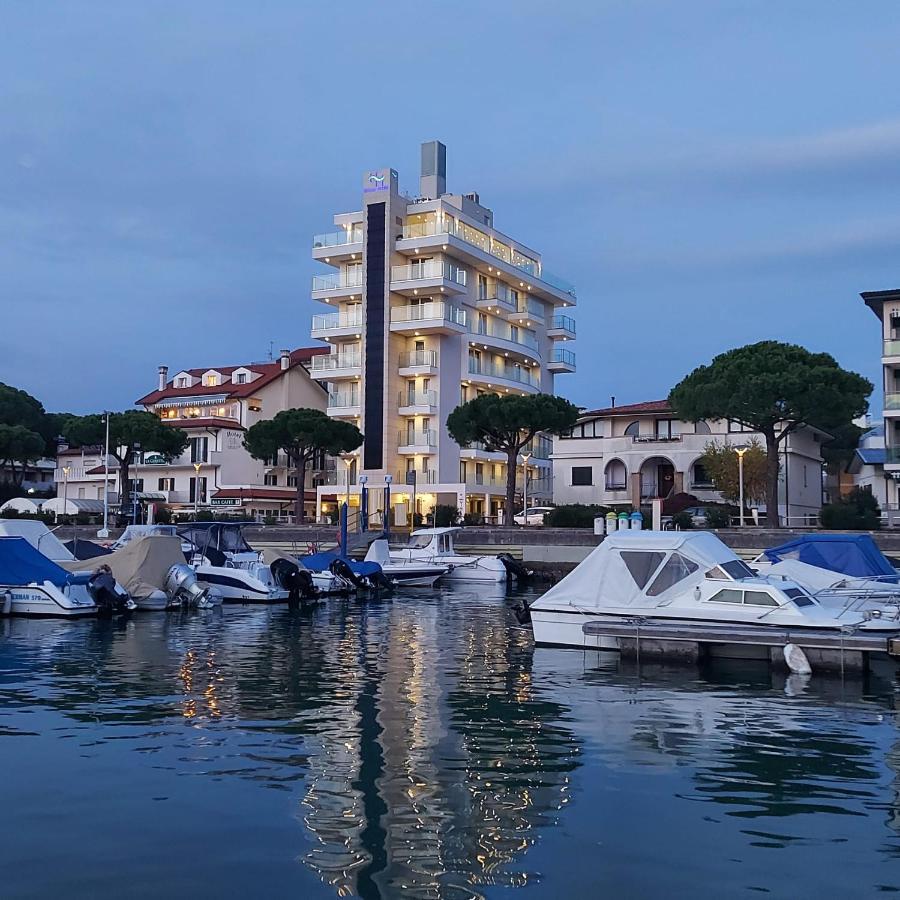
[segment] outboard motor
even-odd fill
[[[98,615],[109,616],[134,610],[137,606],[127,593],[121,591],[115,580],[109,567],[102,564],[91,576],[87,584],[88,590],[98,609]]]
[[[528,569],[524,564],[514,558],[508,553],[498,554],[498,559],[502,562],[506,570],[508,579],[513,577],[517,579],[520,583],[528,581],[534,574],[533,570]]]
[[[328,567],[332,574],[351,584],[358,589],[363,589],[369,586],[364,579],[356,574],[345,560],[336,557]]]
[[[188,565],[174,565],[169,569],[164,582],[164,590],[171,601],[184,607],[195,606],[199,608],[204,608],[212,605],[209,599],[209,589],[201,587],[193,570]]]
[[[273,578],[278,585],[289,592],[288,605],[292,608],[317,600],[318,594],[311,573],[305,569],[287,559],[279,558],[273,561],[270,567]]]

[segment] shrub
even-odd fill
[[[871,492],[857,487],[852,490],[847,496],[831,504],[824,506],[820,513],[820,522],[824,528],[838,530],[877,530],[880,526],[880,510],[877,500]]]
[[[729,508],[724,506],[709,506],[704,507],[707,521],[707,527],[713,529],[719,529],[728,528],[730,524],[731,514]]]
[[[154,515],[155,515],[155,521],[159,524],[172,524],[172,511],[170,507],[163,505],[161,505],[156,508]]]
[[[609,509],[603,506],[579,504],[570,504],[555,507],[546,514],[544,520],[544,525],[549,527],[570,528],[592,528],[596,516],[605,516]]]
[[[483,524],[483,514],[475,512],[465,513],[463,520],[463,524],[467,526],[479,526]]]
[[[693,529],[694,525],[693,519],[693,515],[686,510],[682,510],[672,516],[672,523],[674,527],[680,530],[686,530]]]
[[[446,527],[458,525],[460,520],[460,513],[456,506],[448,504],[440,504],[435,506],[434,511],[434,527]]]

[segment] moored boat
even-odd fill
[[[505,581],[511,575],[502,559],[497,556],[469,556],[456,552],[453,535],[461,529],[457,527],[437,527],[413,531],[405,547],[390,550],[390,560],[399,563],[413,562],[444,566],[448,569],[443,577],[449,581],[455,581],[497,583]]]

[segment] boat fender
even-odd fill
[[[783,651],[785,661],[790,671],[799,675],[810,675],[812,671],[810,664],[806,655],[800,647],[793,643],[789,643],[784,646]]]
[[[12,599],[12,593],[10,590],[6,590],[3,594],[2,608],[0,608],[1,615],[11,615]]]

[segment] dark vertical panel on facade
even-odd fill
[[[366,285],[365,412],[364,469],[383,469],[384,351],[386,288],[385,284],[385,233],[386,203],[371,203],[367,208]]]

